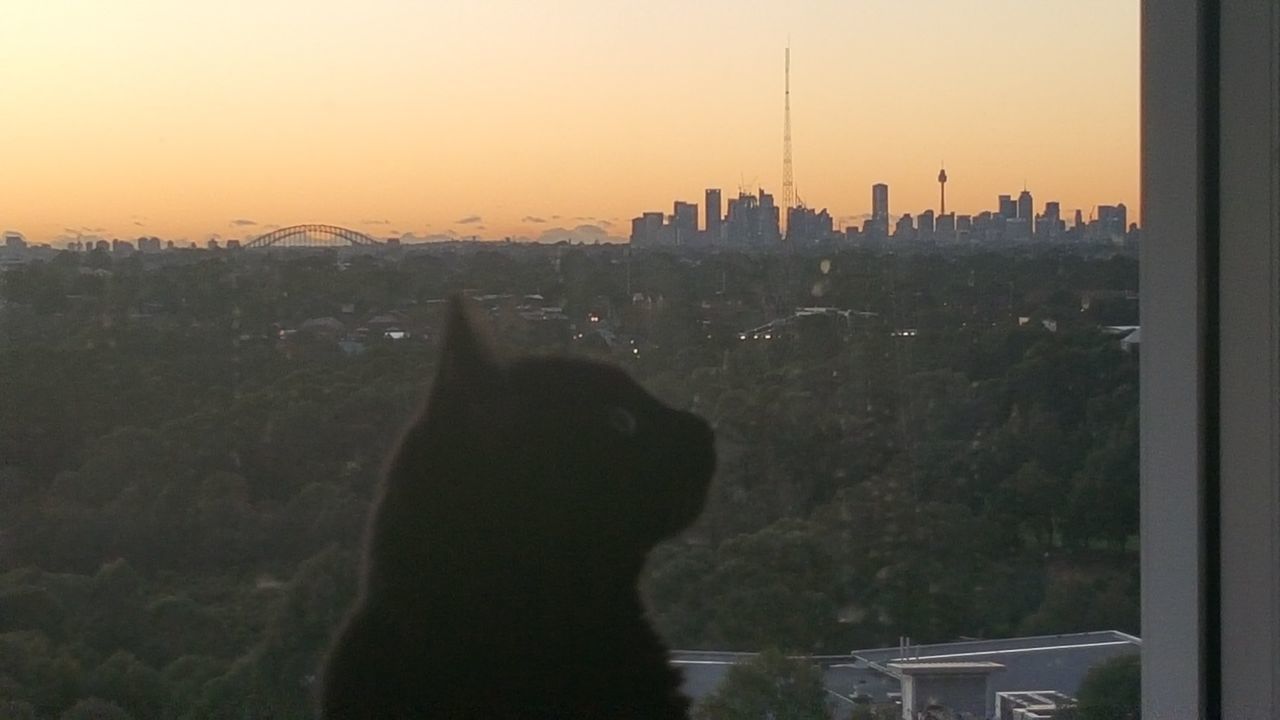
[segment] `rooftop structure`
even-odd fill
[[[846,717],[853,708],[852,698],[863,697],[877,703],[889,702],[906,693],[902,678],[910,667],[927,665],[934,672],[944,672],[947,666],[975,667],[979,664],[999,665],[1004,669],[991,673],[989,686],[985,691],[993,708],[1001,693],[1033,692],[1042,694],[1051,692],[1074,698],[1082,680],[1092,667],[1113,657],[1138,653],[1142,646],[1139,638],[1116,630],[1087,633],[954,642],[915,646],[854,650],[844,655],[808,656],[822,667],[834,717]],[[750,659],[755,654],[700,651],[674,651],[670,660],[684,675],[683,691],[696,701],[714,691],[730,665]]]

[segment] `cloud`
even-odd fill
[[[470,215],[455,221],[455,224],[474,224],[482,222],[482,217],[478,215]]]
[[[869,213],[865,213],[861,214],[838,216],[835,220],[841,223],[858,222],[869,219],[873,216]]]
[[[615,224],[609,220],[600,220],[596,223],[601,227],[608,228],[612,227]]]
[[[557,220],[561,219],[561,216],[557,214],[558,215],[552,215],[550,219]]]
[[[83,232],[92,233],[102,233],[107,232],[107,229],[102,227],[97,227],[95,228],[86,226],[82,226],[80,230]]]
[[[136,226],[140,227],[144,227],[146,226],[144,222],[137,220],[136,220],[132,223]]]
[[[229,225],[236,226],[252,226],[259,225],[255,220],[241,218],[230,221]]]
[[[364,219],[359,222],[366,225],[389,225],[390,221],[387,219]]]
[[[534,216],[524,216],[521,220],[521,222],[534,223],[543,223],[547,222],[546,219],[540,217]]]
[[[608,231],[598,225],[588,224],[583,224],[570,229],[559,227],[549,229],[543,232],[538,237],[536,241],[546,243],[554,243],[564,241],[572,243],[622,243],[627,242],[625,238],[610,235]]]
[[[423,235],[417,235],[413,232],[405,233],[400,239],[402,244],[441,242],[453,241],[458,239],[458,234],[451,230],[443,233],[435,233]]]

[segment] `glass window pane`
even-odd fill
[[[1138,670],[1138,247],[1138,6],[1136,2],[838,3],[746,8],[721,2],[424,4],[382,0],[304,10],[292,2],[187,7],[147,0],[110,7],[60,1],[0,7],[0,82],[10,93],[0,204],[0,717],[56,718],[304,717],[313,712],[325,650],[358,594],[365,533],[387,466],[441,365],[450,296],[463,295],[505,357],[564,354],[618,365],[663,403],[701,416],[715,432],[716,472],[696,523],[654,541],[636,587],[700,718],[812,704],[842,717],[984,717],[1079,706],[1080,716],[1132,702]],[[482,462],[525,451],[483,513],[436,512],[473,521],[476,543],[519,545],[517,527],[547,549],[575,531],[614,541],[636,526],[655,493],[598,490],[661,452],[630,411],[591,414],[601,395],[567,383],[529,388],[479,384],[498,445]],[[501,514],[498,505],[538,509],[524,472],[567,482],[605,424],[650,446],[613,453],[576,510]],[[580,633],[594,587],[554,588],[537,573],[525,599],[507,588],[470,605],[556,608],[514,626],[556,622]],[[591,558],[587,541],[547,555],[572,565]],[[539,415],[522,416],[502,399],[537,393]],[[476,577],[505,575],[489,558],[464,567]],[[426,545],[461,542],[425,527]]]

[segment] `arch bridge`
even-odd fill
[[[245,248],[262,248],[275,246],[284,247],[380,246],[383,243],[362,232],[342,227],[324,224],[301,224],[277,229],[256,238],[246,244]]]

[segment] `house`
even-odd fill
[[[822,667],[834,719],[847,718],[858,702],[869,701],[876,704],[922,702],[921,712],[934,700],[962,704],[955,712],[980,707],[989,708],[987,717],[994,715],[1001,694],[1024,692],[1055,693],[1074,698],[1086,674],[1096,665],[1115,656],[1139,653],[1142,640],[1117,630],[1085,633],[957,642],[856,650],[845,655],[805,657]],[[755,654],[696,651],[676,651],[671,654],[671,663],[683,672],[683,691],[696,701],[714,692],[730,666],[751,658]],[[954,699],[961,690],[967,692],[960,701]]]

